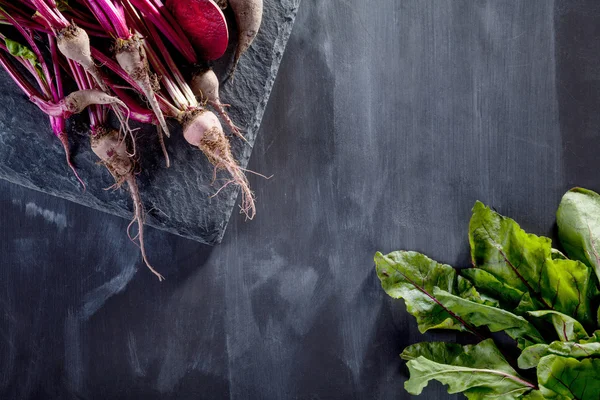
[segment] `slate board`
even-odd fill
[[[87,191],[83,193],[79,184],[65,164],[62,147],[51,133],[48,118],[29,102],[3,70],[0,73],[0,177],[14,183],[54,195],[106,212],[131,219],[133,205],[126,190],[106,191],[114,182],[106,170],[96,164],[98,158],[91,152],[86,134],[71,135],[73,159],[80,175],[87,185]],[[138,147],[143,149],[139,162],[141,169],[138,179],[147,215],[148,225],[211,245],[221,242],[239,191],[232,185],[212,198],[228,176],[221,174],[216,182],[212,182],[213,168],[201,152],[185,143],[178,126],[171,124],[173,128],[172,137],[167,144],[173,166],[166,170],[153,128],[141,130],[138,134]],[[263,23],[261,30],[252,47],[242,58],[233,83],[225,84],[220,92],[223,101],[232,105],[229,111],[234,122],[241,127],[250,144],[244,144],[240,139],[232,139],[233,152],[243,168],[247,165],[261,120],[295,19],[300,0],[265,0]],[[231,40],[228,52],[214,67],[221,77],[231,59],[236,36],[234,24],[230,23]],[[69,132],[86,132],[86,127],[73,123]],[[226,10],[228,21],[234,21],[230,10]]]

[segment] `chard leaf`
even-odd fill
[[[556,249],[552,248],[551,251],[551,258],[554,260],[560,259],[562,260],[566,260],[569,258],[560,251]]]
[[[592,337],[581,340],[578,342],[565,342],[557,341],[553,342],[548,345],[543,344],[539,344],[526,348],[521,354],[518,359],[519,367],[525,369],[536,367],[539,363],[542,357],[552,354],[565,357],[580,358],[596,357],[600,356],[600,337],[597,337],[597,330]]]
[[[477,327],[486,326],[492,332],[505,331],[507,334],[518,342],[520,348],[524,348],[532,344],[545,342],[543,338],[534,326],[524,318],[499,308],[492,307],[467,300],[451,294],[436,287],[433,293],[438,300],[449,310],[466,322]]]
[[[478,303],[484,304],[495,307],[499,306],[499,302],[494,298],[478,292],[478,291],[475,287],[470,280],[466,279],[459,275],[457,277],[456,286],[457,292],[460,293],[461,297]]]
[[[551,241],[547,238],[528,234],[512,219],[504,217],[485,206],[481,202],[477,202],[474,207],[469,229],[469,236],[471,248],[471,254],[474,265],[488,272],[504,283],[523,292],[529,291],[533,296],[540,293],[540,278],[547,262],[551,257]]]
[[[591,301],[596,292],[596,287],[594,282],[593,271],[587,266],[580,261],[570,260],[562,260],[559,259],[550,261],[548,270],[542,277],[542,289],[544,292],[543,296],[555,310],[575,317],[581,322],[587,324],[593,323],[594,317],[592,310]]]
[[[566,357],[570,357],[579,359],[591,357],[596,357],[600,356],[600,342],[588,342],[580,341],[579,343],[574,342],[554,341],[550,345],[538,344],[525,348],[518,359],[518,367],[524,369],[528,369],[536,367],[544,356],[551,354]]]
[[[557,258],[553,259],[550,239],[528,234],[513,220],[502,216],[478,202],[474,206],[470,227],[470,238],[472,258],[475,265],[493,275],[500,281],[518,290],[530,293],[531,298],[540,302],[544,309],[554,310],[577,317],[582,322],[590,324],[593,320],[590,303],[590,294],[596,291],[589,267],[578,261]]]
[[[584,339],[579,342],[581,343],[589,343],[600,342],[600,330],[596,330],[589,338]]]
[[[592,357],[596,357],[600,356],[600,342],[583,343],[569,342],[555,341],[549,345],[548,349],[548,353],[568,357],[579,358],[577,359]]]
[[[540,390],[534,390],[521,397],[518,398],[521,400],[546,400],[546,397],[544,397]]]
[[[519,368],[524,369],[528,369],[535,368],[538,364],[542,357],[548,355],[548,351],[549,345],[545,344],[535,344],[524,349],[519,357],[517,361]]]
[[[35,69],[40,78],[45,81],[45,78],[42,71],[41,64],[38,59],[34,52],[28,47],[10,39],[5,38],[4,42],[7,49],[12,56],[21,58],[28,61]]]
[[[519,315],[525,315],[531,311],[535,311],[543,309],[543,304],[536,300],[531,298],[529,292],[526,292],[521,299],[517,307],[514,312]]]
[[[69,3],[68,0],[57,0],[57,6],[58,10],[62,12],[69,11],[70,9]]]
[[[6,38],[4,41],[7,48],[10,54],[16,57],[22,58],[29,61],[32,65],[36,66],[40,64],[34,52],[28,47],[10,39]]]
[[[475,333],[475,328],[464,323],[445,308],[433,294],[434,287],[439,287],[451,293],[456,293],[460,295],[464,293],[471,297],[476,296],[469,282],[457,276],[455,269],[448,265],[438,263],[422,254],[414,252],[399,251],[384,255],[378,252],[375,256],[376,269],[383,288],[390,297],[400,299],[404,299],[408,312],[417,319],[419,331],[423,333],[431,329],[470,330]]]
[[[545,310],[541,311],[532,311],[527,314],[536,317],[542,317],[548,319],[550,319],[560,340],[565,341],[574,341],[588,338],[588,334],[580,323],[575,319],[567,315],[554,311]]]
[[[523,295],[523,292],[498,280],[495,276],[482,269],[476,268],[468,268],[460,271],[461,275],[467,278],[481,293],[489,295],[499,300],[503,308],[512,309],[518,305]]]
[[[598,278],[600,279],[600,195],[592,191],[581,188],[574,188],[567,192],[562,199],[557,212],[557,222],[559,230],[558,234],[561,242],[569,257],[583,262],[587,265],[593,268]]]
[[[413,360],[421,356],[438,363],[450,364],[460,355],[464,352],[463,346],[455,343],[435,342],[424,342],[411,345],[405,348],[400,357],[407,361]]]
[[[448,386],[448,392],[452,394],[462,392],[471,400],[490,399],[514,399],[534,388],[534,385],[521,378],[517,373],[506,361],[491,339],[487,339],[474,346],[464,346],[459,352],[455,344],[440,344],[435,347],[436,351],[442,346],[448,346],[445,357],[438,357],[434,354],[432,358],[428,358],[433,352],[434,347],[423,346],[416,348],[409,348],[410,360],[407,364],[410,372],[410,378],[405,384],[405,390],[414,395],[419,395],[430,380],[436,380]]]
[[[538,366],[537,372],[540,391],[548,399],[597,400],[600,390],[600,360],[588,358],[580,361],[576,359],[563,357],[555,355],[549,355],[542,358]]]

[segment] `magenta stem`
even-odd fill
[[[40,93],[21,75],[7,58],[4,54],[0,53],[0,65],[4,68],[14,81],[19,87],[30,99],[36,97],[41,99]]]
[[[31,0],[31,3],[36,10],[50,23],[53,28],[63,29],[69,26],[69,22],[61,14],[56,7],[52,8],[45,2],[42,0]]]
[[[112,59],[100,51],[92,47],[91,50],[93,58],[97,60],[128,83],[135,90],[142,95],[143,92],[137,83]],[[180,110],[170,102],[163,96],[157,93],[156,97],[160,104],[162,112],[170,116],[176,116]]]
[[[56,92],[54,97],[54,101],[58,102],[64,98],[64,90],[63,85],[60,68],[57,44],[55,39],[52,35],[48,35],[48,39],[50,44],[50,50],[51,54],[55,80]]]
[[[25,39],[36,57],[38,62],[41,66],[42,71],[42,75],[46,78],[47,82],[51,80],[51,75],[49,71],[48,67],[37,45],[31,36],[31,32],[22,27],[19,23],[1,8],[0,9],[0,15],[4,16],[19,32]],[[45,84],[37,78],[39,78],[36,71],[35,76],[39,83],[41,88],[44,92],[48,92],[49,95],[54,96],[55,92],[52,86]],[[38,0],[31,0],[34,1],[40,1]]]
[[[157,46],[158,53],[162,55],[166,63],[168,68],[173,75],[175,81],[178,86],[178,95],[183,96],[186,100],[187,106],[192,107],[198,106],[196,99],[176,64],[167,49],[155,28],[149,24],[147,28],[153,43]],[[163,70],[166,70],[160,62],[159,65]],[[172,79],[167,76],[165,80]]]
[[[41,89],[43,93],[42,94],[46,96],[50,97],[50,94],[46,87],[46,83],[40,76],[32,63],[20,57],[12,57],[15,59],[32,75],[38,84]],[[10,54],[9,50],[4,43],[0,43],[0,49]],[[0,38],[4,41],[4,36],[0,34]]]
[[[90,3],[95,1],[96,3],[102,10],[114,28],[114,32],[117,37],[125,40],[129,39],[131,35],[122,9],[114,4],[111,0],[88,0]]]
[[[149,0],[130,0],[132,5],[139,9],[146,18],[162,32],[175,47],[186,59],[190,63],[197,63],[197,57],[194,49],[188,39],[174,19],[163,5],[160,12]]]
[[[131,118],[139,122],[157,125],[156,117],[153,112],[147,108],[145,108],[142,106],[128,94],[126,90],[122,88],[116,86],[112,86],[111,89],[119,99],[125,103],[130,111],[131,115]]]
[[[95,17],[98,22],[103,29],[108,33],[113,35],[117,35],[116,30],[114,26],[108,17],[104,12],[104,9],[94,0],[85,0],[86,5]]]

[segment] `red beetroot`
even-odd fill
[[[190,40],[200,55],[207,60],[215,60],[223,56],[227,48],[229,38],[229,34],[226,20],[224,14],[216,3],[211,0],[166,0],[167,6],[188,36]]]

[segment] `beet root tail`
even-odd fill
[[[224,121],[230,131],[236,136],[241,139],[248,144],[250,143],[248,141],[241,132],[241,131],[230,118],[223,104],[219,102],[209,101],[210,105],[216,110]]]
[[[67,164],[72,171],[79,182],[82,185],[84,193],[86,189],[86,185],[80,177],[76,169],[71,160],[70,149],[68,141],[67,133],[61,133],[58,137],[63,147],[65,154]]]
[[[220,129],[209,129],[204,135],[198,146],[203,152],[216,169],[225,169],[231,176],[232,180],[225,185],[232,183],[240,187],[242,193],[241,206],[241,212],[245,215],[247,219],[251,220],[256,216],[255,198],[253,193],[250,188],[247,178],[243,171],[232,155],[229,141]]]
[[[160,126],[161,125],[157,126],[157,130],[159,141],[164,158],[165,158],[166,168],[170,168],[171,164],[170,162],[170,158],[168,153],[164,139],[163,132]]]
[[[248,220],[253,220],[256,214],[255,196],[254,195],[250,188],[249,183],[245,175],[239,166],[237,164],[233,167],[226,168],[234,180],[235,184],[239,186],[241,191],[241,199],[240,212],[244,214]]]
[[[153,268],[148,259],[145,248],[144,235],[144,213],[141,198],[137,184],[133,175],[130,175],[126,180],[129,187],[131,196],[134,204],[134,221],[136,221],[138,226],[138,237],[139,245],[143,261],[153,274],[157,276],[159,281],[163,281],[165,278]]]

